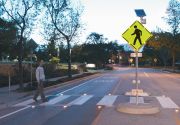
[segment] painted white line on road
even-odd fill
[[[27,106],[25,107],[20,109],[10,113],[0,117],[0,119],[2,119],[12,115],[24,110],[30,108],[32,106]]]
[[[179,81],[180,79],[180,78],[177,78],[169,74],[164,74],[167,76]]]
[[[136,103],[136,97],[130,97],[130,103]],[[138,97],[138,103],[144,103],[144,98],[142,97]]]
[[[72,105],[82,105],[94,96],[90,95],[84,95],[82,96],[81,96],[68,104],[69,106]]]
[[[63,95],[59,96],[50,100],[50,101],[40,104],[44,106],[47,105],[52,105],[62,101],[70,97],[70,95]]]
[[[64,94],[66,92],[74,89],[84,85],[90,82],[91,81],[95,80],[104,76],[99,76],[99,77],[92,79],[81,84],[66,90],[62,92],[57,94],[58,95]]]
[[[177,106],[169,97],[160,96],[162,97],[156,97],[159,102],[163,108],[171,108],[176,109],[174,108],[179,108],[178,104]]]
[[[166,71],[162,71],[165,73],[171,74],[170,73],[172,72]]]
[[[113,104],[118,96],[116,95],[107,95],[103,97],[97,104],[98,105],[111,106],[113,106]]]
[[[101,82],[106,83],[111,83],[115,82],[115,80],[111,80],[103,79],[105,80],[101,79],[100,80],[96,80],[93,82],[98,83],[103,83]]]
[[[145,72],[144,73],[146,77],[148,77],[150,76]]]

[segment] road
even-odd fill
[[[150,95],[143,98],[143,103],[152,103],[160,107],[161,111],[159,114],[148,116],[133,115],[117,113],[114,108],[121,103],[128,103],[132,97],[126,96],[125,93],[136,87],[131,83],[135,78],[135,68],[119,68],[119,69],[94,77],[90,79],[77,82],[73,84],[68,85],[56,88],[54,88],[46,93],[49,99],[48,103],[41,103],[41,101],[34,103],[31,97],[25,98],[13,105],[0,111],[0,125],[67,125],[137,125],[150,125],[154,124],[159,125],[178,125],[180,114],[174,112],[180,105],[180,98],[179,94],[180,88],[180,75],[172,73],[165,72],[148,68],[140,68],[138,72],[139,72],[139,78],[141,82],[140,87],[142,89]],[[112,114],[107,114],[111,111],[109,110],[114,111]]]

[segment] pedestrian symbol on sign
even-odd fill
[[[137,40],[137,38],[142,46],[141,38],[142,34],[142,31],[138,29],[136,25],[134,26],[135,30],[133,34],[130,35],[136,35],[136,37],[135,37],[133,45],[135,45]]]

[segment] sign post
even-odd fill
[[[139,89],[138,82],[138,51],[136,49],[136,104],[138,104],[138,87]]]
[[[154,58],[154,61],[156,67],[157,59],[158,58]]]
[[[137,106],[139,102],[138,101],[138,95],[139,97],[138,92],[139,87],[138,72],[138,57],[143,57],[142,56],[142,55],[140,56],[138,53],[139,49],[140,49],[144,46],[148,39],[149,40],[152,36],[152,35],[139,21],[135,21],[122,35],[122,36],[128,43],[132,48],[134,48],[135,55],[136,61],[135,60],[136,64],[136,71],[135,75],[136,87],[136,102]],[[132,56],[134,55],[133,53]]]
[[[157,58],[154,58],[154,71],[156,70],[155,67],[156,69]]]
[[[131,52],[130,57],[136,57],[136,53],[132,53]],[[142,57],[142,53],[138,53],[138,57]]]

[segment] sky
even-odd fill
[[[110,40],[118,40],[119,44],[123,44],[127,42],[121,36],[126,29],[135,21],[138,20],[140,21],[140,18],[136,16],[134,9],[144,9],[145,12],[147,16],[145,17],[147,24],[144,25],[150,32],[155,31],[158,27],[164,30],[168,30],[169,27],[167,25],[164,19],[162,19],[166,14],[166,8],[167,10],[169,0],[81,0],[82,4],[84,7],[84,11],[82,15],[82,21],[85,25],[85,30],[82,34],[80,39],[83,43],[88,35],[92,32],[96,32],[105,35],[103,36],[107,38]],[[36,32],[32,37],[36,41],[41,44],[43,40],[41,36],[38,36]]]

